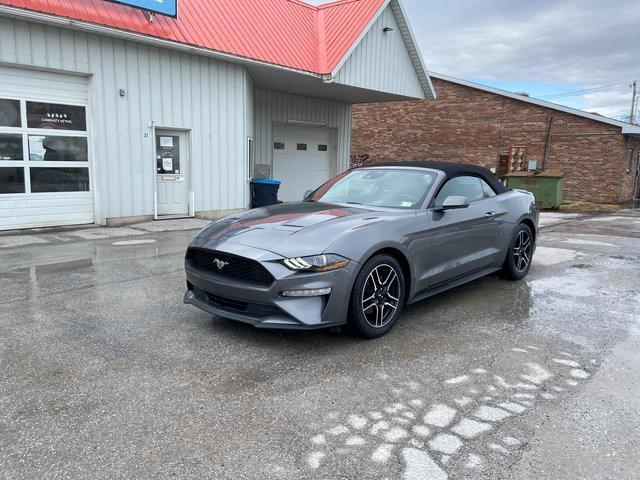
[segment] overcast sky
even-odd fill
[[[514,91],[526,91],[534,97],[607,85],[640,80],[640,0],[427,0],[403,0],[427,66],[430,70]],[[552,101],[612,116],[629,115],[631,100],[631,87],[625,86],[583,95],[556,99]]]

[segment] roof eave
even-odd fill
[[[307,78],[315,78],[330,83],[340,69],[385,9],[391,4],[402,31],[402,34],[419,77],[426,99],[435,99],[436,95],[409,25],[406,21],[404,9],[398,0],[385,0],[379,9],[335,69],[330,74],[308,71],[220,51],[130,31],[114,27],[102,25],[90,22],[14,6],[0,5],[0,14],[20,20],[46,24],[83,32],[131,41],[161,48],[166,48],[187,53],[250,66],[257,66],[301,75]],[[91,72],[78,71],[74,73],[87,74]],[[397,99],[405,99],[404,96]]]
[[[49,14],[27,9],[4,5],[0,5],[0,14],[15,18],[19,20],[37,22],[105,36],[113,37],[159,47],[166,48],[235,63],[257,65],[286,71],[321,79],[322,75],[318,73],[263,61],[216,50],[206,48],[125,30],[61,16]]]
[[[633,125],[628,123],[619,121],[600,115],[561,105],[546,101],[533,98],[493,87],[479,84],[447,75],[432,72],[430,75],[435,78],[453,83],[475,89],[484,91],[516,100],[546,108],[559,111],[589,119],[598,122],[607,124],[621,128],[621,134],[640,134],[640,126]]]
[[[414,34],[410,25],[407,19],[407,15],[401,0],[391,0],[391,6],[395,15],[408,50],[416,68],[419,77],[425,94],[425,99],[436,100],[437,94],[434,88],[428,71]]]

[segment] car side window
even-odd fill
[[[450,196],[461,196],[466,198],[470,203],[485,199],[485,192],[482,184],[482,180],[476,177],[470,176],[459,176],[449,180],[445,183],[436,197],[435,202],[436,207],[441,207],[446,198]]]
[[[481,179],[480,180],[480,181],[482,185],[485,197],[486,198],[491,198],[496,196],[496,192],[493,189],[488,183]]]

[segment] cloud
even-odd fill
[[[487,81],[540,83],[551,85],[574,85],[579,89],[640,79],[640,11],[637,0],[618,0],[611,2],[596,0],[580,0],[520,2],[501,0],[474,1],[468,0],[406,0],[405,4],[428,67],[432,70],[463,78],[483,79]],[[605,91],[586,95],[579,99],[586,109],[609,113],[630,107],[630,89],[621,88],[612,93]],[[556,99],[561,103],[575,103],[576,99]]]
[[[599,0],[515,2],[507,0],[491,0],[484,2],[469,0],[408,0],[406,4],[418,40],[428,65],[434,70],[466,77],[508,80],[535,80],[543,82],[594,85],[632,80],[640,75],[640,62],[636,47],[640,41],[640,11],[637,0],[617,0],[614,8],[611,3]]]
[[[585,105],[584,109],[588,111],[595,111],[601,114],[618,118],[627,117],[630,113],[630,92],[628,88],[627,90],[619,90],[593,93],[582,96],[582,99]]]

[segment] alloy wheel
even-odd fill
[[[363,315],[369,325],[375,328],[382,328],[392,319],[400,304],[401,286],[399,275],[395,268],[387,264],[382,264],[375,267],[368,276],[365,282],[361,298],[361,307]]]
[[[532,245],[531,238],[528,232],[522,229],[518,234],[513,248],[514,266],[518,273],[524,272],[529,266],[532,254]]]

